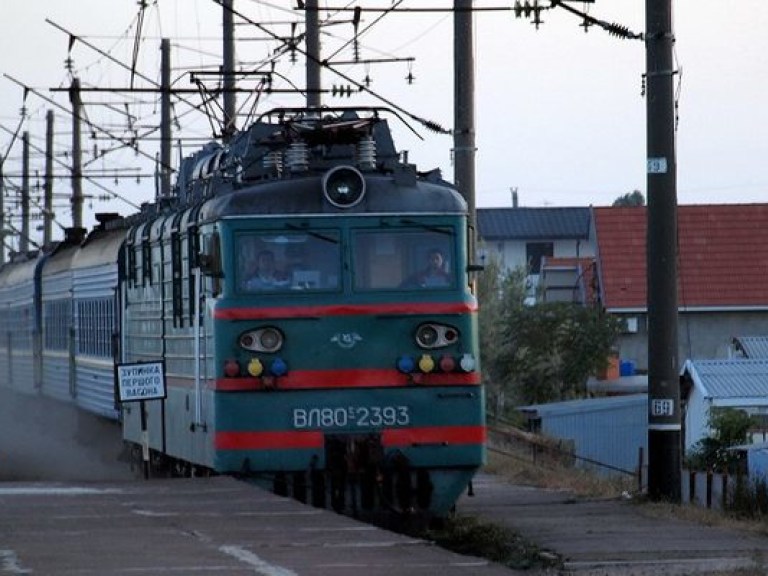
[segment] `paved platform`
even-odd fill
[[[328,511],[312,508],[228,477],[211,478],[89,483],[0,483],[0,574],[60,576],[157,575],[183,574],[292,576],[296,575],[333,576],[456,575],[499,576],[513,573],[509,570],[483,560],[454,554],[425,542],[385,531]]]
[[[642,511],[643,505],[620,499],[589,499],[577,498],[566,492],[510,484],[499,477],[481,474],[474,481],[474,497],[462,497],[458,505],[459,513],[477,516],[507,526],[542,548],[557,553],[564,561],[564,572],[581,576],[701,574],[717,571],[757,568],[765,574],[768,566],[768,537],[757,534],[719,526],[707,526],[683,520],[653,517]]]

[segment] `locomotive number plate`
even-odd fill
[[[320,428],[327,429],[357,427],[408,426],[411,421],[409,406],[391,406],[364,406],[297,408],[293,409],[293,427],[297,429],[315,429]]]

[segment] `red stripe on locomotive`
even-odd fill
[[[320,431],[275,431],[253,432],[220,432],[216,432],[215,447],[219,450],[253,450],[276,449],[320,449],[324,447],[324,433]],[[475,445],[484,443],[486,439],[486,428],[482,426],[441,426],[439,427],[425,427],[388,429],[382,430],[382,445],[386,447],[405,447],[417,444]]]
[[[466,373],[417,373],[408,375],[393,369],[348,369],[346,370],[294,370],[278,378],[276,387],[282,390],[292,390],[334,388],[400,387],[410,385],[435,386],[480,385],[480,374],[476,372]],[[260,379],[252,377],[241,377],[237,378],[218,378],[215,382],[215,389],[219,391],[238,391],[259,390],[264,388]],[[414,377],[420,381],[414,383]]]
[[[410,315],[435,314],[461,314],[477,311],[477,302],[404,302],[385,304],[363,304],[359,305],[347,304],[307,306],[257,307],[217,308],[214,313],[215,319],[228,320],[242,320],[288,318],[303,318],[315,316],[373,315],[380,314],[406,314]]]

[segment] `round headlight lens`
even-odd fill
[[[357,169],[351,166],[338,166],[328,171],[323,178],[323,191],[325,196],[329,203],[339,208],[348,208],[354,206],[360,202],[365,194],[366,186],[365,178]]]
[[[416,338],[418,344],[423,347],[430,348],[434,346],[438,341],[439,335],[437,329],[431,325],[422,325],[417,329]]]
[[[276,329],[269,328],[262,330],[259,336],[260,346],[266,351],[273,351],[279,349],[282,343],[282,336]]]
[[[242,348],[250,351],[272,353],[279,351],[282,347],[284,343],[284,337],[281,331],[273,327],[266,327],[240,334],[239,343]]]
[[[418,346],[424,349],[432,349],[443,348],[457,343],[459,339],[459,331],[454,327],[443,324],[430,322],[419,325],[416,330],[415,336],[415,340]]]

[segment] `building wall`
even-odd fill
[[[646,394],[565,402],[526,407],[526,413],[532,408],[541,419],[541,432],[549,436],[573,441],[577,456],[595,461],[630,472],[634,471],[638,467],[640,448],[647,455],[648,398]],[[606,475],[619,473],[609,468],[597,466],[584,460],[577,460],[577,466],[591,468]]]
[[[695,444],[707,436],[709,433],[708,421],[711,402],[703,397],[701,390],[694,386],[687,400],[684,427],[684,453],[688,453]]]
[[[678,324],[678,362],[681,369],[686,359],[709,359],[728,358],[733,337],[737,335],[761,335],[768,334],[768,310],[762,311],[728,312],[692,312],[680,314]],[[625,333],[620,336],[618,346],[620,359],[634,362],[638,370],[645,371],[648,367],[648,337],[647,314],[620,314],[624,318],[636,318],[637,333]]]
[[[527,240],[500,240],[482,241],[481,250],[485,250],[489,256],[494,253],[500,260],[503,267],[510,270],[527,264],[526,257],[526,244],[537,242],[547,242],[546,239],[531,239]],[[588,241],[571,239],[564,240],[553,240],[553,257],[593,257],[595,253],[594,245]]]

